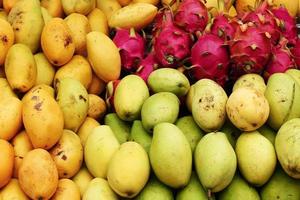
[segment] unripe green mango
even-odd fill
[[[183,133],[186,137],[190,144],[193,153],[196,147],[196,146],[202,137],[203,137],[204,133],[196,123],[193,118],[192,116],[187,116],[179,118],[176,122],[176,125]]]
[[[148,154],[149,152],[152,140],[152,138],[149,134],[143,127],[142,122],[139,120],[135,120],[131,128],[130,137],[130,141],[134,141],[138,143],[145,149]]]
[[[244,200],[260,200],[260,197],[258,193],[255,188],[249,185],[240,175],[236,174],[233,179],[229,186],[222,191],[218,194],[218,200],[237,200],[239,199]]]
[[[145,129],[149,132],[151,132],[154,126],[162,122],[166,122],[173,123],[175,122],[178,116],[179,112],[179,102],[180,104],[178,97],[172,93],[168,92],[161,92],[153,95],[148,98],[144,103],[142,107],[141,114],[142,123]]]
[[[290,76],[300,85],[300,70],[296,69],[290,69],[286,71],[285,74],[288,74]]]
[[[164,122],[154,126],[153,137],[150,149],[150,159],[151,165],[156,176],[160,181],[169,186],[173,188],[179,188],[183,187],[188,184],[191,175],[192,165],[192,154],[190,146],[188,141],[185,136],[180,129],[171,123]]]
[[[114,98],[114,105],[117,115],[123,120],[128,121],[132,121],[138,119],[140,116],[142,106],[144,102],[149,96],[149,91],[147,86],[144,80],[138,76],[136,75],[129,75],[125,77],[119,82],[119,83],[115,91]]]
[[[234,151],[225,134],[221,132],[213,132],[207,134],[201,139],[196,148],[194,155],[194,160],[196,168],[197,173],[201,183],[205,189],[211,192],[218,192],[222,190],[228,186],[232,180],[234,176],[236,170],[237,164],[237,159]]]
[[[275,145],[275,141],[276,135],[277,133],[271,128],[267,125],[263,125],[262,127],[258,129],[259,134],[260,133],[268,139],[273,145],[273,146]]]
[[[44,25],[44,21],[39,0],[18,0],[9,13],[8,20],[12,26],[14,30],[15,36],[15,43],[21,43],[27,45],[31,50],[34,54],[38,49],[40,45],[40,41],[41,35]]]
[[[300,153],[299,149],[300,143],[299,136],[300,138],[300,118],[296,118],[288,121],[282,125],[278,132],[276,136],[275,142],[275,146],[278,159],[282,167],[287,174],[292,177],[298,179],[300,179]]]
[[[277,168],[275,172],[267,184],[262,188],[260,193],[261,195],[262,200],[279,200],[277,199],[284,200],[299,200],[300,198],[300,180],[297,180],[292,178],[285,173],[281,168],[282,167],[277,167]]]
[[[245,132],[241,134],[237,141],[236,146],[236,154],[237,156],[239,169],[241,173],[247,181],[255,186],[261,186],[267,182],[270,178],[274,171],[276,166],[276,155],[274,147],[271,142],[257,131],[251,132]]]
[[[277,73],[272,75],[269,79],[267,84],[267,88],[265,92],[265,95],[269,103],[270,109],[270,114],[268,119],[268,123],[274,130],[278,130],[283,123],[291,119],[300,117],[300,87],[294,79],[290,76],[286,74],[282,73]]]
[[[84,121],[86,117],[88,112],[89,102],[88,94],[86,89],[78,80],[70,78],[63,78],[56,82],[55,89],[56,87],[56,92],[57,94],[56,99],[64,115],[64,128],[67,129],[77,132],[77,131],[80,126]]]
[[[154,93],[163,92],[170,92],[180,97],[186,95],[190,87],[190,85],[189,81],[185,75],[178,70],[177,69],[169,68],[162,68],[154,71],[150,74],[148,80],[147,80],[149,87]]]

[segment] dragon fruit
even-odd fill
[[[256,73],[260,74],[263,70],[265,65],[268,63],[271,51],[271,42],[267,35],[256,26],[252,22],[247,24],[242,24],[236,31],[234,39],[230,43],[230,50],[232,65],[232,75],[234,79],[246,73]]]
[[[135,74],[139,76],[147,83],[148,78],[151,73],[152,72],[158,67],[157,64],[156,57],[155,59],[154,53],[149,53],[141,62],[139,67]]]
[[[114,97],[115,91],[120,81],[121,80],[113,80],[115,81],[111,81],[107,83],[106,87],[106,91],[105,98],[106,104],[109,109],[114,110]]]
[[[266,80],[273,74],[282,72],[283,73],[287,70],[293,68],[297,67],[296,66],[294,59],[293,59],[290,51],[287,47],[287,39],[283,38],[277,46],[273,46],[272,49],[272,55],[271,59],[266,67],[266,68],[263,75]]]
[[[114,36],[113,41],[120,50],[120,54],[121,58],[122,68],[127,71],[135,71],[137,68],[140,62],[143,58],[144,57],[145,45],[145,39],[140,35],[139,35],[133,28],[129,30],[127,29],[121,29],[117,30],[115,37]]]
[[[198,31],[203,32],[209,20],[208,11],[204,3],[200,0],[183,0],[179,6],[176,13],[174,20],[177,25],[181,27],[187,32],[192,34]]]
[[[274,15],[271,11],[267,1],[264,1],[255,11],[251,11],[246,13],[242,18],[242,23],[247,23],[251,22],[255,24],[257,26],[259,26],[262,31],[267,33],[270,34],[272,43],[277,44],[280,37],[280,32],[276,19]]]
[[[218,14],[213,20],[213,22],[210,28],[211,33],[225,40],[229,40],[233,39],[236,29],[236,27],[234,21],[230,21],[227,17],[222,14]]]
[[[228,49],[223,40],[214,34],[209,33],[200,37],[192,48],[191,55],[191,60],[192,66],[189,70],[189,76],[197,80],[205,78],[211,79],[217,82],[219,85],[224,86],[226,82],[228,77],[229,55]]]
[[[272,9],[272,11],[276,18],[280,21],[280,25],[279,25],[282,35],[289,40],[289,44],[295,44],[297,36],[297,30],[295,18],[294,18],[289,14],[288,10],[284,7],[278,7],[280,8]]]
[[[164,11],[165,15],[159,16],[159,20],[156,20],[154,28],[153,45],[156,58],[159,64],[164,67],[177,67],[183,59],[187,58],[190,54],[190,50],[192,45],[192,40],[189,34],[184,31],[178,27],[173,23],[172,14],[170,14],[170,11]]]
[[[291,48],[291,52],[293,56],[297,66],[297,68],[300,68],[300,39],[297,39],[294,46]]]

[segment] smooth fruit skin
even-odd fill
[[[103,199],[108,200],[118,200],[118,197],[110,187],[107,180],[100,178],[95,178],[91,180],[86,189],[86,190],[83,195],[82,199],[85,200]]]
[[[58,186],[56,192],[51,198],[51,200],[63,200],[69,198],[75,200],[80,200],[80,193],[79,188],[72,180],[68,179],[60,179],[58,183]]]
[[[246,74],[242,76],[235,82],[232,90],[234,91],[238,89],[239,88],[243,87],[247,87],[255,89],[260,92],[264,94],[264,93],[266,89],[266,85],[264,79],[260,75],[251,73],[252,74]]]
[[[80,170],[78,172],[73,178],[72,176],[72,179],[78,187],[80,192],[81,197],[82,197],[88,186],[88,185],[93,178],[93,176],[89,173],[88,169],[84,166],[82,166]]]
[[[9,183],[3,188],[1,190],[0,199],[3,200],[8,199],[8,200],[12,199],[23,200],[29,200],[29,199],[26,195],[22,190],[20,187],[18,179],[11,179]]]
[[[14,157],[15,155],[14,150],[11,144],[5,140],[1,139],[0,140],[0,149],[1,147],[0,156],[0,162],[4,164],[0,165],[0,172],[1,170],[0,177],[0,188],[1,188],[7,184],[10,180],[12,176],[14,163]]]
[[[6,21],[6,20],[2,19],[0,21],[0,32],[2,36],[3,34],[2,38],[4,38],[0,44],[0,65],[3,65],[5,61],[6,56],[9,49],[13,44],[14,42],[14,34],[12,26]]]
[[[152,138],[148,132],[144,129],[141,121],[139,120],[135,120],[132,125],[130,135],[129,141],[134,141],[140,144],[144,148],[147,153],[149,153],[152,140]]]

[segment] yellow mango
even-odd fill
[[[69,28],[67,24],[63,19],[59,18],[53,18],[46,24],[43,30],[41,37],[41,43],[42,49],[45,55],[52,64],[56,66],[61,66],[67,63],[72,57],[75,51],[75,44],[71,34],[71,30]]]
[[[42,7],[41,8],[42,15],[44,22],[44,24],[48,23],[53,17],[52,17],[46,8]]]
[[[118,0],[118,1],[122,7],[125,6],[129,5],[132,1],[133,0]]]
[[[159,0],[132,0],[132,3],[146,3],[154,5],[157,5],[159,2]]]
[[[22,108],[23,123],[26,131],[35,149],[36,148],[40,148],[49,149],[55,145],[61,136],[63,132],[64,121],[63,114],[58,104],[55,100],[49,93],[38,86],[29,91],[23,98],[23,110]]]
[[[106,15],[105,16],[104,12],[97,8],[94,8],[92,12],[91,11],[87,17],[88,18],[91,29],[91,31],[98,31],[103,33],[107,35],[109,34],[108,21]]]
[[[7,13],[5,12],[6,11],[0,8],[0,19],[8,20],[7,19]]]
[[[70,15],[72,13],[79,13],[85,15],[86,15],[94,9],[96,5],[96,1],[94,0],[61,0],[62,6],[64,11],[66,15]]]
[[[12,176],[14,163],[14,150],[11,144],[5,140],[0,139],[0,150],[1,148],[0,155],[0,164],[1,162],[0,169],[0,188],[1,188],[7,184],[10,180]]]
[[[2,99],[8,97],[17,97],[16,95],[11,88],[6,78],[0,78],[0,99]]]
[[[18,0],[3,0],[3,7],[6,12],[9,13],[12,8],[16,3]]]
[[[100,123],[93,118],[89,117],[86,117],[85,121],[83,123],[80,127],[78,131],[77,132],[77,133],[80,138],[82,146],[84,147],[87,139],[88,137],[95,127],[100,126]]]
[[[96,119],[102,119],[106,112],[106,104],[104,100],[100,97],[96,95],[92,94],[89,94],[89,103],[88,116],[93,118]]]
[[[96,4],[97,8],[98,8],[103,11],[107,18],[108,20],[114,12],[120,9],[121,9],[121,5],[119,4],[118,0],[95,0],[97,1]]]
[[[11,46],[13,45],[14,41],[14,34],[13,30],[11,26],[6,20],[2,19],[0,19],[0,55],[0,66],[3,65],[8,51]]]
[[[103,33],[94,31],[87,34],[87,46],[88,58],[94,71],[96,75],[104,81],[107,82],[118,79],[120,75],[121,69],[121,58],[118,49],[112,40],[106,35]]]
[[[61,0],[41,0],[41,6],[47,9],[47,10],[52,17],[62,17],[63,15],[63,10],[61,2]]]
[[[38,88],[39,88],[45,91],[49,94],[51,94],[49,95],[53,98],[55,98],[55,91],[53,87],[45,84],[40,84],[31,89]]]
[[[60,179],[58,185],[57,189],[54,195],[52,196],[51,200],[64,200],[69,199],[76,200],[80,200],[80,193],[79,188],[72,180],[68,179]]]
[[[29,200],[29,199],[26,195],[22,190],[20,187],[19,183],[17,179],[11,179],[9,183],[1,190],[1,196],[3,200],[14,200],[12,199],[19,200]]]
[[[35,54],[34,57],[37,69],[37,76],[36,80],[35,85],[44,84],[48,85],[52,85],[53,80],[55,73],[55,69],[47,59],[43,53],[37,53],[39,54]]]
[[[84,193],[88,185],[93,178],[93,177],[84,165],[79,171],[72,179],[79,188],[80,192],[81,197]]]
[[[88,89],[88,93],[90,94],[94,94],[99,95],[105,90],[106,84],[104,81],[99,78],[93,73],[92,76],[92,80],[90,85]]]
[[[99,198],[99,199],[112,200],[118,200],[118,198],[117,196],[109,186],[107,180],[100,178],[94,178],[89,184],[84,194],[82,199],[85,200],[93,200]]]
[[[128,29],[131,28],[135,28],[136,30],[141,29],[145,27],[152,22],[155,17],[157,13],[157,7],[151,4],[145,3],[134,3],[136,4],[131,4],[120,9],[113,13],[111,17],[109,19],[109,26],[112,28],[124,28]]]

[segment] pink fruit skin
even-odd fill
[[[291,52],[293,56],[295,61],[298,68],[300,68],[300,39],[297,39],[295,45],[291,48]]]
[[[148,78],[152,71],[153,72],[157,67],[157,63],[156,59],[154,55],[154,53],[151,53],[142,60],[138,69],[136,73],[135,74],[139,76],[147,83]]]
[[[183,0],[179,6],[178,8],[174,19],[176,24],[181,27],[187,32],[188,32],[192,34],[198,31],[203,32],[208,22],[208,11],[204,3],[200,0]]]
[[[272,11],[273,13],[278,20],[280,20],[280,30],[283,36],[287,39],[288,39],[290,44],[295,44],[297,36],[297,32],[296,21],[292,16],[290,16],[286,8],[282,7],[278,7],[280,8],[272,9]]]
[[[193,77],[193,78],[197,80],[205,78],[211,79],[215,81],[219,84],[224,87],[228,77],[229,53],[227,48],[222,39],[215,35],[209,33],[204,35],[200,37],[193,47],[191,53],[191,60],[192,66],[189,71],[189,75]]]
[[[271,59],[266,67],[266,68],[263,75],[266,80],[273,74],[276,73],[283,73],[287,70],[292,68],[296,68],[296,65],[294,59],[293,59],[290,51],[287,47],[286,45],[287,41],[286,42],[282,44],[278,44],[277,46],[273,46],[272,49],[272,55]]]
[[[211,33],[225,40],[229,40],[233,39],[236,29],[234,22],[229,21],[229,19],[222,14],[220,14],[214,18],[213,23],[211,27]]]
[[[260,74],[263,70],[265,65],[268,63],[271,51],[271,42],[264,32],[262,31],[256,26],[252,24],[244,24],[238,28],[234,38],[230,45],[230,50],[232,65],[232,73],[235,79],[242,75],[248,73],[256,73]]]
[[[135,71],[143,57],[144,57],[145,45],[145,39],[140,35],[132,29],[131,30],[123,29],[119,29],[121,30],[117,30],[115,37],[114,36],[113,41],[120,50],[120,54],[121,58],[122,68],[127,71]]]

